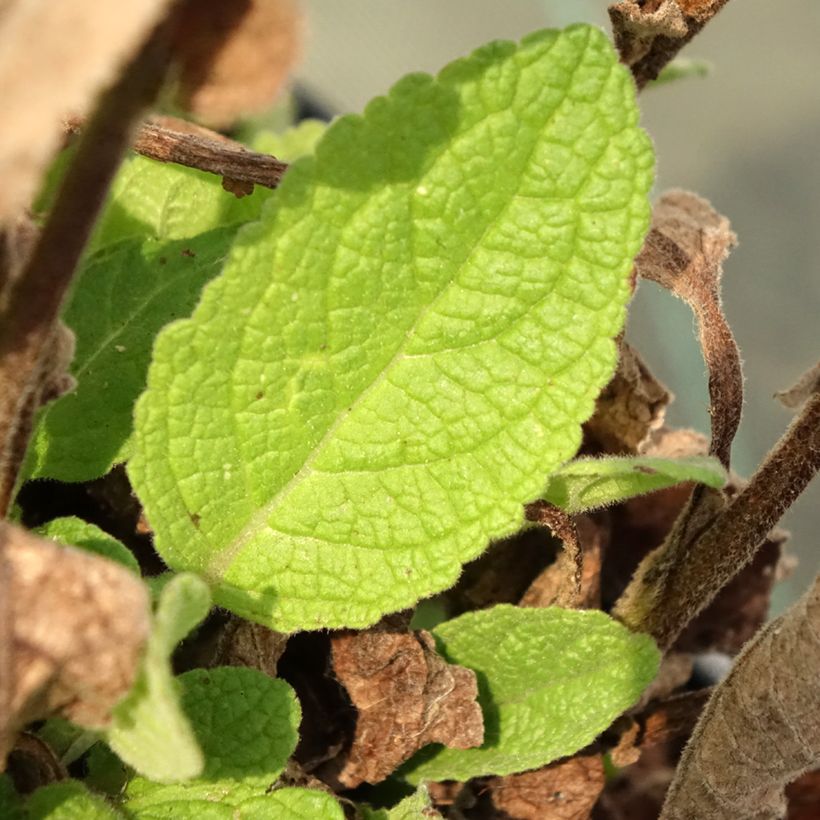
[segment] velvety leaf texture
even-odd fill
[[[81,783],[75,779],[52,784],[37,790],[26,803],[26,820],[124,820],[123,815],[116,811],[101,798],[94,795]]]
[[[192,319],[172,325],[158,338],[146,393],[136,407],[137,444],[129,470],[164,558],[173,568],[197,571],[210,581],[218,604],[279,630],[365,625],[454,583],[462,563],[482,552],[489,539],[511,533],[522,524],[522,503],[539,496],[548,473],[575,453],[581,426],[616,364],[612,339],[622,327],[631,264],[647,228],[653,160],[649,140],[638,127],[633,83],[601,31],[583,26],[531,35],[519,45],[496,42],[445,68],[437,78],[412,74],[369,105],[363,117],[344,117],[329,128],[312,156],[295,162],[262,220],[241,232],[222,275],[208,286]]]
[[[141,574],[138,562],[131,551],[127,549],[124,545],[95,525],[91,524],[73,516],[55,519],[34,531],[39,534],[63,544],[78,547],[105,557],[117,562],[131,570],[137,575]]]
[[[685,482],[699,482],[718,489],[726,483],[727,475],[717,458],[703,456],[675,459],[655,457],[611,457],[578,459],[563,466],[550,476],[544,499],[571,514],[604,507],[630,498]]]
[[[192,724],[205,758],[205,766],[199,777],[186,783],[163,785],[140,778],[133,779],[126,788],[126,809],[140,817],[187,817],[189,812],[217,803],[229,808],[265,794],[269,786],[276,781],[296,745],[301,712],[293,691],[288,684],[252,669],[239,667],[221,667],[208,670],[197,668],[178,677],[183,707]],[[190,814],[195,817],[212,815]]]
[[[192,574],[181,574],[171,579],[162,590],[139,676],[128,696],[114,709],[112,723],[106,734],[107,742],[122,760],[130,765],[141,775],[162,783],[176,782],[197,776],[202,772],[204,764],[203,755],[190,724],[181,707],[177,683],[173,677],[170,658],[175,647],[206,615],[210,607],[210,596],[207,586]]]
[[[446,660],[476,670],[479,682],[479,698],[485,717],[485,744],[479,749],[457,750],[435,747],[420,752],[402,771],[412,781],[464,780],[481,775],[505,775],[538,768],[560,757],[570,755],[587,745],[619,715],[635,702],[656,673],[661,656],[649,636],[635,634],[598,610],[532,609],[503,605],[469,613],[435,627],[433,633]]]

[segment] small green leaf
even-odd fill
[[[432,809],[432,804],[426,786],[420,785],[415,793],[407,797],[391,809],[373,809],[365,805],[359,807],[362,820],[429,820],[442,815]]]
[[[43,787],[34,792],[25,805],[27,820],[123,820],[123,816],[105,801],[89,792],[81,782],[74,780],[68,780]]]
[[[91,242],[92,252],[126,239],[169,241],[189,239],[218,228],[240,225],[257,219],[264,203],[275,192],[257,186],[253,194],[240,199],[222,188],[221,178],[212,174],[172,164],[166,164],[135,156],[124,163],[112,185],[106,206]]]
[[[455,750],[437,746],[423,750],[407,763],[402,773],[411,781],[466,780],[475,776],[511,774],[540,767],[560,757],[570,755],[587,744],[636,701],[656,673],[661,656],[649,636],[634,634],[602,612],[555,609],[530,609],[503,605],[470,613],[437,626],[433,633],[446,660],[476,670],[479,686],[479,699],[485,718],[485,744],[479,749]]]
[[[685,58],[677,58],[663,68],[660,74],[655,80],[650,83],[650,87],[664,85],[678,80],[696,77],[700,78],[705,77],[712,73],[713,67],[712,63],[706,60]]]
[[[280,631],[366,625],[453,584],[463,564],[484,550],[489,540],[515,532],[523,521],[522,504],[539,496],[546,474],[575,454],[581,429],[616,362],[613,338],[622,327],[630,270],[648,225],[653,158],[649,140],[638,127],[633,82],[601,31],[582,26],[530,35],[520,46],[496,42],[445,68],[437,78],[412,74],[369,105],[363,117],[344,117],[329,127],[312,156],[291,165],[272,208],[239,236],[223,274],[207,287],[192,319],[167,327],[157,341],[147,389],[136,409],[136,447],[129,471],[155,532],[156,546],[170,567],[195,571],[210,580],[217,603]]]
[[[138,563],[132,552],[121,543],[95,525],[89,523],[72,516],[55,519],[40,527],[35,531],[45,537],[50,538],[65,545],[74,546],[105,557],[122,565],[133,571],[137,575],[141,575]]]
[[[545,500],[571,514],[599,508],[621,502],[633,497],[662,489],[684,482],[698,482],[718,489],[726,483],[727,473],[716,458],[704,456],[675,459],[655,457],[614,457],[584,458],[568,462],[551,475],[544,496]]]
[[[162,590],[139,676],[128,696],[113,710],[112,723],[106,734],[107,742],[120,758],[146,777],[164,783],[189,779],[200,774],[204,766],[203,756],[188,720],[180,707],[177,684],[172,675],[170,656],[175,647],[206,615],[210,606],[210,594],[206,585],[193,575],[178,575],[169,581]]]
[[[293,691],[284,681],[270,678],[257,670],[239,667],[196,669],[179,676],[182,702],[205,757],[205,767],[198,779],[175,785],[163,785],[137,777],[126,788],[126,810],[140,817],[187,816],[187,804],[210,801],[234,807],[254,797],[261,797],[280,774],[296,745],[301,712]],[[167,805],[169,814],[157,813]],[[142,815],[149,807],[152,813]]]

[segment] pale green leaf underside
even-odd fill
[[[275,782],[296,745],[301,712],[293,691],[285,681],[270,678],[257,670],[238,667],[196,669],[179,676],[182,703],[204,755],[205,768],[195,780],[171,785],[163,785],[140,778],[133,779],[126,788],[126,809],[140,817],[149,809],[147,816],[184,816],[173,811],[187,811],[185,805],[203,801],[235,806],[253,798],[263,796],[270,785]]]
[[[49,785],[35,791],[26,804],[26,820],[122,820],[123,816],[101,798],[94,795],[78,780],[68,780]]]
[[[662,489],[684,482],[698,482],[718,489],[726,483],[727,474],[717,459],[705,456],[675,459],[645,456],[624,457],[584,458],[567,463],[550,476],[544,499],[569,513],[574,514],[611,505],[633,497]]]
[[[176,782],[197,776],[202,772],[204,763],[203,755],[190,724],[180,705],[178,687],[171,668],[170,657],[175,647],[206,615],[210,607],[210,594],[206,585],[194,575],[182,574],[171,579],[162,590],[138,678],[128,695],[113,711],[112,723],[105,736],[108,743],[121,759],[143,776],[162,783]]]
[[[530,609],[501,604],[490,609],[468,613],[433,629],[439,649],[449,661],[476,670],[479,684],[479,699],[485,719],[485,744],[479,749],[455,750],[437,746],[421,752],[406,765],[403,774],[413,782],[449,779],[463,780],[482,775],[504,775],[536,768],[583,748],[634,702],[656,674],[661,655],[649,636],[634,634],[598,610]]]
[[[137,574],[141,574],[139,565],[132,552],[121,543],[95,525],[86,522],[76,517],[71,516],[52,520],[34,531],[45,537],[50,538],[65,545],[74,546],[102,556],[121,564]]]
[[[200,572],[212,583],[218,604],[283,631],[333,626],[363,626],[454,583],[463,563],[522,523],[522,503],[539,496],[548,473],[575,453],[584,421],[616,362],[612,338],[622,326],[631,263],[647,228],[653,159],[648,139],[638,127],[633,83],[601,31],[584,26],[532,35],[521,44],[494,43],[447,67],[437,78],[412,74],[369,105],[363,117],[344,117],[329,128],[312,157],[295,162],[262,220],[240,233],[223,275],[207,287],[192,320],[171,325],[158,339],[146,393],[136,407],[137,441],[129,472],[154,529],[157,547],[170,566]]]

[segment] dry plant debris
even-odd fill
[[[741,817],[747,820],[776,820],[784,815],[787,806],[783,792],[785,785],[820,762],[820,711],[817,707],[817,682],[820,677],[820,579],[816,580],[809,592],[786,613],[763,629],[743,650],[729,676],[720,685],[706,707],[683,756],[661,815],[662,820],[680,820]]]
[[[149,602],[146,587],[129,571],[108,560],[34,536],[13,525],[0,522],[0,715],[0,760],[4,760],[18,731],[28,722],[56,713],[89,728],[105,727],[115,704],[127,693],[134,680],[144,644],[149,631]]]
[[[15,126],[3,128],[0,137],[0,176],[4,180],[0,192],[0,224],[15,218],[30,203],[48,161],[58,148],[62,138],[62,118],[70,113],[87,115],[97,95],[117,78],[125,62],[132,56],[170,6],[170,0],[124,0],[114,3],[100,3],[95,0],[60,0],[59,4],[45,0],[6,0],[0,18],[0,97],[3,101],[4,119]]]
[[[197,5],[192,6],[191,13],[185,15],[179,32],[176,51],[180,64],[178,103],[204,122],[215,127],[229,127],[240,115],[256,113],[269,107],[283,88],[301,49],[302,18],[296,0],[242,0],[234,3],[208,2],[208,13],[202,13]]]
[[[466,749],[480,746],[484,738],[483,716],[477,701],[476,675],[473,671],[446,662],[437,654],[432,636],[427,632],[396,631],[388,624],[362,632],[343,633],[332,639],[333,668],[337,678],[345,686],[357,711],[356,729],[352,745],[338,762],[337,781],[348,788],[364,782],[376,783],[384,779],[421,747],[430,743],[441,743],[453,748]]]

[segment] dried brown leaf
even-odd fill
[[[817,681],[820,676],[820,577],[808,592],[782,616],[764,628],[744,649],[727,678],[717,688],[706,707],[681,760],[661,815],[662,820],[698,818],[737,818],[745,820],[773,820],[783,817],[787,808],[783,791],[787,784],[820,762],[820,711],[817,707]]]
[[[337,782],[349,788],[364,782],[377,783],[384,779],[421,747],[430,743],[441,743],[452,748],[466,749],[482,745],[484,732],[482,712],[477,702],[477,685],[474,671],[446,663],[436,652],[432,636],[425,631],[409,632],[383,624],[367,631],[343,633],[331,638],[334,673],[347,690],[358,713],[353,745],[338,762]]]
[[[814,393],[820,391],[820,362],[818,362],[801,376],[799,380],[790,388],[775,394],[784,406],[790,409],[797,409]]]
[[[605,780],[601,754],[578,755],[578,756],[554,763],[537,770],[501,777],[490,778],[484,781],[483,796],[476,816],[480,818],[507,818],[511,820],[587,820],[603,788]],[[482,814],[482,809],[488,801],[489,805]]]
[[[555,562],[543,570],[532,582],[518,604],[525,607],[572,606],[579,608],[600,608],[600,579],[603,556],[608,540],[608,528],[589,515],[580,515],[575,517],[573,522],[580,552],[581,575],[577,595],[574,590],[575,564],[565,551],[561,552]]]
[[[689,304],[697,319],[700,341],[709,374],[710,412],[712,427],[710,451],[729,469],[731,444],[740,421],[743,399],[743,383],[739,351],[723,312],[720,297],[721,264],[737,241],[727,219],[716,212],[706,200],[686,191],[672,190],[663,194],[654,207],[651,229],[635,262],[636,269],[642,277],[655,281]]]
[[[0,522],[0,558],[2,562],[0,598],[3,608],[0,623],[0,690],[2,723],[0,727],[0,759],[4,760],[18,731],[29,721],[56,713],[91,729],[106,726],[112,708],[131,688],[149,628],[150,606],[146,588],[131,572],[103,558],[36,537],[15,526]]]
[[[277,632],[261,625],[236,618],[232,618],[223,628],[214,656],[209,665],[218,666],[241,666],[257,669],[272,677],[277,677],[277,663],[287,647],[289,635]]]
[[[820,469],[820,392],[815,392],[749,482],[727,504],[714,494],[704,494],[689,504],[677,521],[666,541],[643,560],[628,587],[612,612],[633,630],[649,633],[663,650],[669,648],[681,632],[753,558],[771,530]]]
[[[37,788],[69,778],[68,771],[54,751],[43,739],[29,732],[23,732],[18,736],[13,748],[8,755],[7,772],[18,794],[25,795],[34,792]]]
[[[662,425],[666,409],[672,398],[666,387],[653,376],[637,352],[626,343],[622,341],[618,369],[598,398],[595,412],[585,425],[586,437],[594,440],[605,452],[631,454],[637,453],[651,432]]]
[[[179,104],[212,127],[227,127],[241,115],[260,112],[270,106],[284,86],[301,48],[302,18],[296,0],[242,0],[234,3],[211,2],[193,5],[183,20],[176,49],[181,64],[178,95]]]
[[[639,89],[657,77],[663,67],[673,59],[681,48],[693,38],[714,15],[725,5],[728,0],[622,0],[609,6],[609,11],[615,42],[623,62],[630,67]]]
[[[787,820],[815,820],[820,814],[820,770],[815,770],[804,775],[789,785],[786,789],[786,794],[788,801],[788,809]]]
[[[12,219],[27,206],[35,193],[46,164],[59,147],[62,137],[62,118],[70,113],[87,114],[98,93],[115,79],[124,62],[134,53],[171,4],[171,0],[129,0],[113,3],[101,3],[96,0],[7,0],[0,18],[0,98],[3,102],[4,127],[0,133],[0,224]]]

